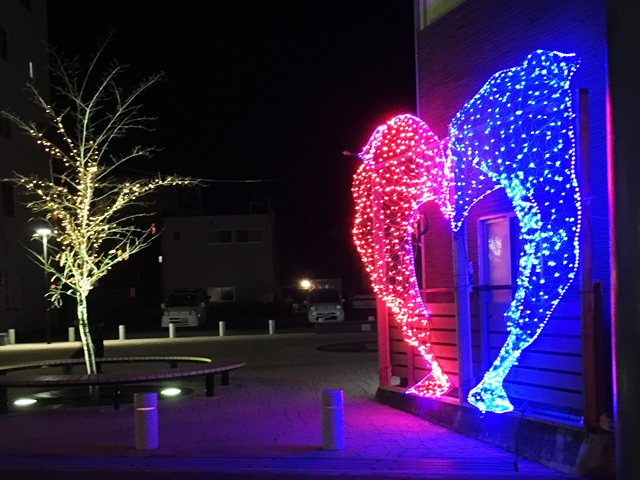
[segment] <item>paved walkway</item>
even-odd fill
[[[195,390],[191,395],[160,401],[159,449],[150,451],[135,451],[133,405],[125,404],[116,412],[111,406],[14,408],[10,414],[0,417],[0,478],[42,479],[42,472],[47,472],[46,478],[74,479],[92,470],[94,479],[111,478],[116,471],[119,479],[290,478],[343,475],[347,478],[391,477],[456,478],[571,478],[547,468],[519,459],[518,472],[514,472],[514,455],[485,443],[457,434],[413,416],[371,401],[377,387],[377,354],[375,350],[375,334],[331,334],[296,333],[290,334],[164,339],[142,339],[106,342],[106,356],[151,355],[184,355],[240,358],[247,361],[247,366],[231,373],[229,387],[216,386],[216,395],[211,398],[204,397],[204,381],[200,378],[179,380],[178,386]],[[342,451],[321,451],[320,392],[329,388],[344,389],[346,446]],[[80,344],[57,343],[20,345],[0,347],[0,365],[44,359],[65,358]],[[10,391],[10,399],[36,391]],[[110,364],[104,368],[127,368]],[[133,368],[149,368],[143,364]]]

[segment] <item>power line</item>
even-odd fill
[[[342,175],[344,172],[327,172],[325,173],[319,173],[311,175],[307,175],[294,177],[287,177],[271,179],[243,179],[239,180],[217,179],[198,178],[195,180],[208,183],[261,183],[280,182],[295,181],[307,179],[311,179],[321,177]],[[121,166],[117,168],[134,172],[152,176],[158,175],[159,171],[155,173],[128,167]]]

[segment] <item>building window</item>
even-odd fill
[[[0,27],[0,58],[5,59],[3,60],[8,60],[8,42],[6,30],[4,28]]]
[[[2,202],[3,214],[4,216],[13,217],[15,213],[14,188],[12,184],[8,182],[2,182]]]
[[[2,117],[0,117],[0,136],[2,136],[6,138],[11,139],[11,122],[8,118]]]
[[[519,259],[521,248],[519,236],[519,224],[516,215],[504,215],[480,219],[478,228],[480,249],[479,249],[481,284],[485,286],[504,287],[490,290],[490,302],[505,303],[511,302],[513,292],[512,287],[517,277]]]
[[[179,231],[174,231],[173,234],[173,239],[176,240],[180,240],[181,238],[181,232]]]
[[[2,285],[4,292],[4,299],[5,307],[9,309],[19,309],[21,306],[21,284],[20,277],[16,276],[3,276],[2,281]]]
[[[212,244],[229,244],[233,242],[232,237],[232,230],[213,230],[207,232],[207,244],[211,245]]]
[[[20,0],[20,4],[25,8],[28,10],[31,10],[31,0]]]
[[[419,10],[419,18],[415,20],[419,21],[419,28],[421,30],[465,2],[467,0],[418,0]]]
[[[230,302],[235,300],[235,287],[209,287],[207,290],[207,294],[210,298],[210,302]]]
[[[240,230],[236,230],[236,243],[262,243],[262,229],[242,229]]]

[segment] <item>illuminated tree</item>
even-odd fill
[[[16,173],[10,181],[25,188],[29,196],[28,208],[35,214],[45,218],[52,225],[53,244],[47,259],[31,250],[34,260],[53,276],[47,297],[59,307],[64,293],[76,298],[78,323],[88,374],[96,373],[95,355],[88,324],[87,297],[94,283],[103,276],[116,264],[149,245],[157,235],[154,226],[140,227],[140,217],[147,216],[140,197],[162,186],[194,184],[193,180],[176,176],[123,180],[114,175],[115,169],[134,157],[149,157],[156,149],[136,146],[121,153],[121,138],[133,130],[150,130],[149,123],[154,119],[141,114],[138,97],[162,78],[162,74],[154,74],[127,92],[117,84],[127,67],[113,62],[101,76],[96,73],[98,62],[104,52],[104,44],[84,71],[76,60],[67,60],[54,53],[52,57],[52,94],[62,107],[46,101],[33,85],[27,86],[35,102],[43,110],[51,125],[48,130],[9,111],[1,112],[42,147],[49,156],[49,173],[47,178]],[[133,211],[124,209],[134,205],[139,207]]]

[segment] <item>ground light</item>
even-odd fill
[[[307,289],[311,287],[311,282],[308,280],[302,280],[300,283],[301,287]]]
[[[177,388],[166,388],[168,389],[163,389],[161,392],[162,395],[168,396],[172,396],[179,395],[181,392],[181,390]]]
[[[22,398],[14,401],[14,405],[19,406],[26,406],[34,404],[37,400],[30,398]]]

